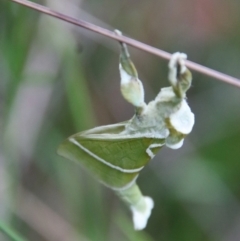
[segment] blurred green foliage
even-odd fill
[[[196,117],[196,123],[192,133],[188,136],[182,148],[175,151],[164,148],[143,171],[139,178],[138,182],[144,194],[153,197],[155,205],[147,227],[144,231],[135,232],[132,227],[130,213],[113,192],[98,183],[76,164],[65,160],[55,154],[60,142],[72,134],[97,125],[110,124],[130,119],[134,112],[133,108],[120,96],[118,65],[118,44],[111,40],[18,5],[8,0],[1,0],[0,5],[0,110],[1,119],[0,180],[0,218],[28,240],[41,241],[67,240],[96,241],[153,241],[213,241],[217,240],[230,241],[240,240],[240,113],[239,109],[240,97],[240,90],[194,72],[193,86],[188,94],[188,101]],[[80,18],[110,29],[120,29],[123,33],[141,41],[170,52],[180,51],[186,52],[191,60],[240,78],[240,2],[236,0],[192,1],[188,0],[178,1],[169,0],[127,1],[94,0],[90,1],[72,0],[46,0],[38,2],[76,18]],[[131,48],[130,53],[145,87],[147,101],[153,99],[161,87],[167,86],[167,63],[153,55]],[[0,233],[0,240],[10,240]]]

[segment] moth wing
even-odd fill
[[[124,130],[126,125],[129,121],[125,121],[120,123],[108,125],[96,127],[82,132],[78,133],[72,136],[78,135],[85,136],[92,134],[119,134]]]
[[[70,160],[80,163],[100,181],[113,188],[121,188],[134,181],[137,177],[140,170],[148,163],[151,158],[147,150],[149,149],[154,155],[164,142],[164,140],[160,139],[141,137],[132,137],[128,135],[120,135],[125,126],[124,122],[119,124],[99,127],[90,130],[78,133],[70,137],[61,144],[58,150],[58,154]],[[149,148],[153,144],[160,144],[155,146],[150,150]]]

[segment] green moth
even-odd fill
[[[154,205],[153,200],[149,197],[143,196],[139,188],[135,182],[140,172],[144,167],[164,145],[174,149],[180,148],[186,135],[190,133],[194,124],[194,115],[191,111],[186,101],[186,92],[191,85],[192,76],[190,71],[185,66],[186,55],[182,53],[174,53],[169,63],[169,75],[170,87],[162,88],[156,98],[147,105],[144,101],[144,91],[142,83],[138,78],[137,72],[128,52],[126,44],[120,42],[121,46],[120,62],[119,67],[121,79],[121,92],[124,98],[136,108],[135,114],[130,120],[117,124],[102,126],[78,133],[67,138],[58,148],[58,154],[68,159],[79,163],[103,184],[112,189],[118,194],[131,209],[133,216],[134,229],[139,230],[145,228],[152,209]],[[118,30],[116,34],[121,34]]]

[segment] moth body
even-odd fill
[[[186,135],[191,132],[194,122],[194,115],[191,111],[185,99],[186,93],[191,84],[191,74],[185,65],[186,54],[174,53],[169,64],[169,75],[170,87],[162,88],[156,98],[147,105],[144,101],[144,92],[142,83],[139,79],[135,68],[131,60],[125,44],[121,43],[120,69],[121,85],[121,91],[124,98],[136,108],[136,114],[128,121],[116,124],[103,126],[84,131],[71,136],[61,144],[58,150],[58,154],[68,159],[79,163],[99,181],[116,192],[129,207],[133,215],[134,229],[139,230],[145,228],[152,209],[154,205],[153,200],[149,197],[144,197],[136,183],[136,180],[140,172],[144,167],[164,145],[174,149],[180,148]]]

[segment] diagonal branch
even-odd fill
[[[128,37],[116,35],[115,32],[108,30],[90,23],[82,20],[76,19],[58,12],[52,10],[48,8],[38,4],[31,2],[27,0],[12,0],[12,1],[33,9],[51,16],[73,24],[81,27],[95,32],[116,40],[123,42],[134,47],[145,51],[158,56],[165,59],[170,59],[171,55],[170,53],[164,51],[148,45],[141,42]],[[240,79],[238,79],[220,72],[201,65],[188,60],[186,62],[186,66],[193,70],[216,79],[232,85],[236,86],[240,88]]]

